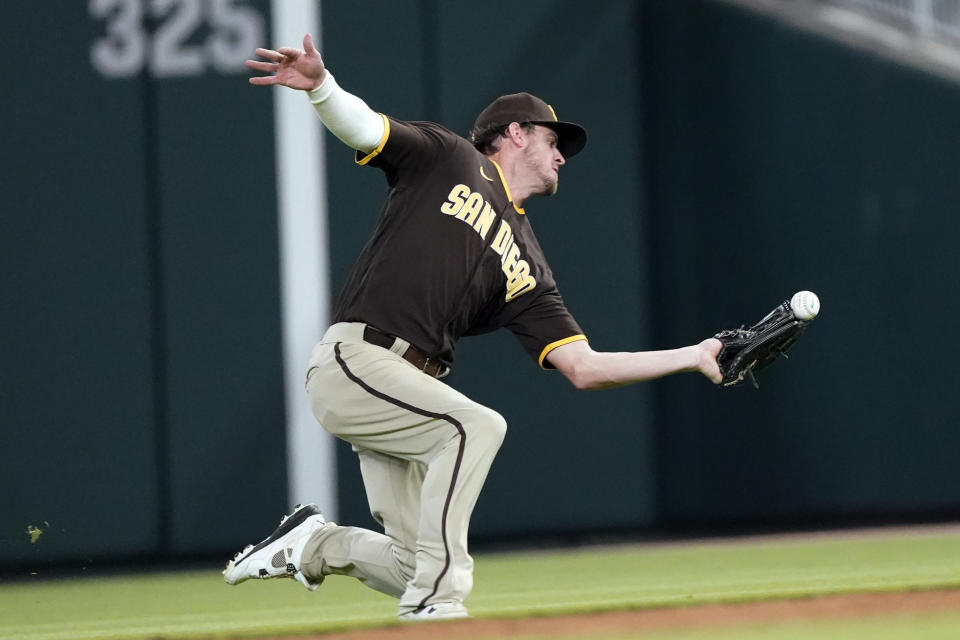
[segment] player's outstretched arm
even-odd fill
[[[303,50],[291,47],[282,47],[277,50],[258,48],[256,54],[268,61],[246,60],[246,67],[269,74],[250,78],[249,83],[260,86],[278,85],[306,91],[317,114],[328,130],[351,148],[367,153],[377,149],[383,140],[386,130],[384,118],[369,108],[364,101],[340,88],[332,74],[327,70],[315,46],[309,33],[303,39]]]
[[[577,341],[559,347],[550,352],[547,357],[550,363],[564,374],[573,385],[580,389],[600,389],[622,386],[683,372],[698,371],[715,383],[719,383],[722,377],[716,359],[722,346],[719,340],[709,338],[698,344],[671,350],[636,352],[595,352],[586,341]]]
[[[326,77],[326,70],[319,52],[314,46],[311,35],[307,33],[303,40],[303,50],[292,47],[281,47],[277,51],[258,47],[255,51],[257,55],[267,61],[248,60],[244,63],[250,69],[268,74],[263,76],[250,77],[249,82],[254,85],[262,86],[279,85],[299,90],[310,91],[320,86]]]

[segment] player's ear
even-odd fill
[[[526,138],[526,132],[520,124],[516,122],[513,122],[508,125],[504,135],[515,145],[519,147],[525,146]]]

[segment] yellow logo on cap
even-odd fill
[[[558,121],[558,119],[554,110],[552,106],[548,104],[547,107],[550,109],[551,113],[553,116],[554,121]]]

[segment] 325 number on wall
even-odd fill
[[[178,77],[199,76],[211,69],[224,74],[236,73],[245,70],[243,63],[251,54],[254,48],[264,44],[264,20],[259,11],[234,0],[88,0],[91,18],[105,22],[105,34],[91,44],[90,57],[93,68],[106,77],[123,78],[134,76],[145,70],[156,77]]]

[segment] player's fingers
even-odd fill
[[[293,47],[282,47],[277,51],[283,57],[287,57],[295,59],[304,53],[300,49]]]
[[[258,48],[254,50],[258,56],[274,62],[279,62],[283,60],[284,56],[280,52],[268,49],[262,48]]]
[[[262,86],[272,85],[277,84],[278,80],[276,76],[268,76],[264,77],[252,77],[248,79],[249,83],[253,85]]]
[[[311,34],[307,33],[304,37],[303,42],[303,50],[309,54],[313,54],[318,53],[314,45]]]
[[[248,68],[259,71],[270,73],[275,73],[280,65],[276,63],[251,60],[246,60],[245,64]]]

